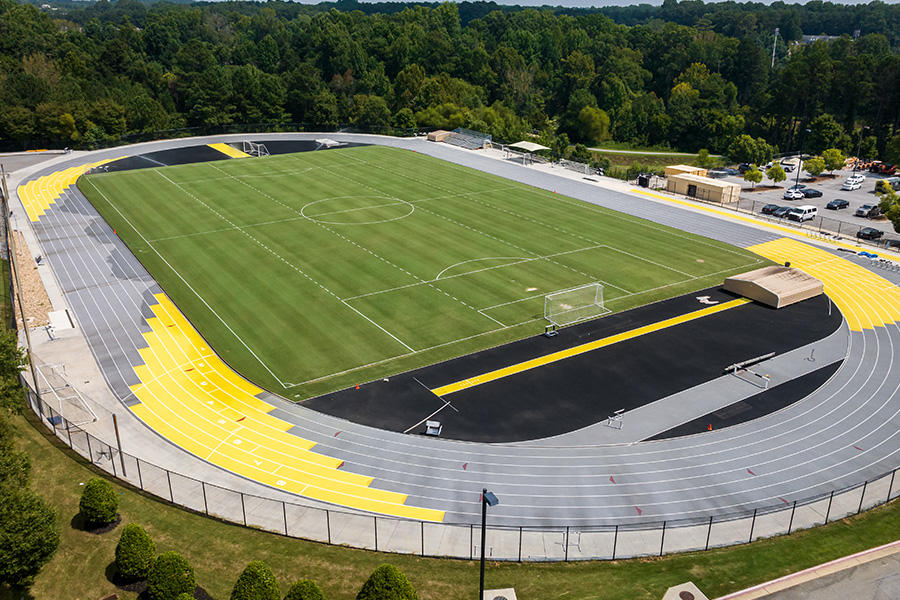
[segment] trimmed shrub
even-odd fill
[[[185,592],[183,592],[177,596],[176,600],[194,600],[194,596]]]
[[[290,590],[283,600],[326,600],[322,591],[316,583],[310,580],[301,580],[292,584]]]
[[[84,487],[79,504],[79,511],[87,525],[101,525],[110,523],[115,520],[118,507],[118,498],[111,484],[104,479],[95,477],[89,480]]]
[[[384,564],[377,568],[363,585],[355,599],[359,600],[418,600],[417,594],[406,576],[394,565]]]
[[[194,571],[187,561],[178,552],[170,551],[158,556],[151,567],[147,581],[147,592],[149,600],[176,600],[180,594],[188,594],[191,598],[196,586]]]
[[[237,580],[230,596],[231,600],[280,600],[280,591],[275,577],[270,568],[263,561],[253,561],[248,564]]]
[[[146,531],[140,525],[132,523],[125,526],[115,550],[115,557],[116,571],[119,577],[127,581],[133,581],[146,579],[156,554],[155,544]]]

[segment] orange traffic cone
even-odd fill
[[[708,431],[712,431],[712,429],[713,429],[711,424],[709,424],[708,427]]]
[[[357,383],[355,387],[355,389],[358,389],[356,390],[360,389],[360,385]]]

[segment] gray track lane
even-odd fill
[[[318,443],[317,451],[345,458],[346,469],[376,477],[375,486],[410,493],[409,503],[448,510],[447,522],[474,522],[479,515],[478,492],[486,484],[505,500],[492,514],[497,523],[515,525],[566,525],[618,523],[720,514],[804,498],[878,475],[899,465],[900,373],[894,363],[897,324],[887,328],[850,334],[849,356],[835,377],[810,397],[774,415],[740,426],[695,437],[622,446],[564,448],[545,446],[488,445],[425,439],[371,429],[274,400],[284,417],[296,424],[294,432]],[[149,296],[159,287],[81,195],[73,189],[34,226],[42,247],[109,383],[120,399],[129,401],[128,385],[136,382],[131,366],[141,362],[136,349],[143,347]],[[777,238],[766,231],[575,180],[564,179],[521,166],[419,140],[378,139],[385,144],[412,149],[461,164],[739,246],[746,246]],[[214,141],[194,139],[152,144],[154,150]],[[139,152],[133,147],[92,155],[91,160]],[[331,136],[352,141],[373,141],[369,136]],[[309,139],[315,135],[289,134],[281,137]]]

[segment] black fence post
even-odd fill
[[[332,542],[330,524],[330,512],[327,508],[326,511],[326,521],[327,533],[328,543],[331,544]]]
[[[170,495],[170,501],[174,503],[174,495],[171,480],[170,471],[166,469],[167,479]]]
[[[708,550],[711,537],[711,530],[713,523],[713,516],[710,516],[709,521],[708,533],[705,546],[705,550]]]
[[[566,527],[565,536],[564,558],[564,562],[568,562],[568,556],[569,534],[569,526]]]
[[[205,486],[205,482],[201,481],[201,485],[203,497],[205,514],[209,514],[208,506],[207,497]]]
[[[245,508],[244,495],[241,491],[240,493],[242,512],[243,521],[245,528],[247,525],[246,513]]]
[[[425,556],[424,549],[424,521],[420,521],[421,539],[421,556]]]
[[[91,435],[86,433],[86,437],[88,449],[88,457],[89,461],[93,464],[93,456],[90,441]]]
[[[139,486],[142,491],[144,490],[142,482],[142,475],[140,467],[140,459],[136,459],[137,467],[139,479]]]
[[[794,519],[797,503],[796,499],[793,504],[788,530],[788,535],[790,535],[792,530],[792,524]]]
[[[754,531],[755,526],[755,522],[757,514],[757,509],[754,509],[751,524],[750,533],[748,541],[748,543],[752,542],[753,531]]]
[[[373,516],[374,530],[374,548],[377,553],[378,550],[378,539],[377,520],[377,516]]]
[[[615,527],[614,540],[613,547],[612,560],[615,560],[616,554],[617,545],[617,541],[619,526],[618,523]]]
[[[283,501],[281,501],[283,509],[283,514],[285,529],[285,536],[288,536],[288,524],[286,512],[286,503]]]
[[[667,521],[664,521],[661,533],[660,557],[661,556],[663,556],[666,527]]]
[[[470,524],[470,557],[469,561],[474,559],[474,537],[473,539],[474,531],[473,526],[474,525]]]
[[[889,488],[886,500],[886,503],[890,501],[891,494],[893,486],[895,476],[896,472],[896,468],[893,472],[892,470],[890,485],[889,483]]]
[[[830,515],[830,511],[832,506],[834,491],[832,491],[830,495],[829,500],[828,506],[826,512],[825,520],[824,524],[827,524]]]
[[[857,513],[858,514],[860,513],[863,505],[866,490],[868,481],[865,481],[864,484],[861,496]]]
[[[519,525],[519,532],[518,555],[518,560],[517,562],[521,563],[522,561],[522,551],[523,531],[523,527]]]

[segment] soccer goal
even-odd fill
[[[251,141],[243,141],[243,152],[251,156],[261,157],[262,156],[268,156],[269,152],[264,144],[260,143],[255,143]]]
[[[597,317],[612,312],[604,306],[603,286],[598,283],[593,283],[545,295],[545,305],[544,316],[546,320],[550,322],[552,328],[563,327],[581,321]]]

